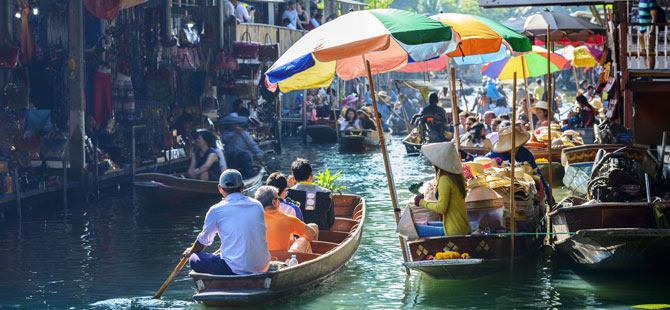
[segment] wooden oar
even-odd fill
[[[172,282],[179,273],[188,260],[190,258],[186,257],[183,257],[169,276],[154,296],[153,298],[156,299],[160,299],[163,293]],[[196,245],[197,241],[198,240],[196,240],[191,247],[192,250],[195,245]]]

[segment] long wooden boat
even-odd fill
[[[416,140],[411,134],[407,136],[402,140],[403,145],[404,145],[408,155],[412,156],[419,155],[422,144],[416,143]],[[481,156],[485,155],[490,152],[490,149],[475,147],[460,147],[460,149],[466,152],[477,156],[477,155]]]
[[[360,243],[366,212],[365,200],[361,197],[352,195],[335,195],[335,223],[328,232],[323,230],[319,232],[319,241],[312,241],[312,254],[281,251],[271,251],[272,261],[283,262],[295,254],[300,264],[290,267],[285,267],[258,274],[228,276],[199,273],[191,271],[189,275],[195,282],[198,293],[193,296],[196,302],[212,307],[249,306],[265,303],[297,294],[317,285],[337,272],[354,254]]]
[[[646,172],[650,174],[650,178],[655,177],[656,173],[657,161],[648,151],[647,147],[636,145],[608,144],[596,144],[594,145],[585,145],[567,148],[563,149],[561,156],[561,162],[564,168],[565,173],[563,178],[563,182],[566,187],[572,191],[574,195],[581,197],[587,197],[587,186],[589,181],[594,160],[599,149],[603,149],[608,153],[618,150],[625,147],[622,151],[626,153],[629,157],[639,163]]]
[[[668,269],[664,263],[670,252],[670,230],[665,227],[659,227],[654,213],[659,212],[666,218],[670,217],[670,202],[656,203],[639,202],[635,203],[605,203],[591,202],[578,198],[572,198],[572,205],[559,204],[558,208],[549,213],[553,225],[554,237],[554,242],[559,255],[579,265],[593,269],[636,269],[658,267]]]
[[[464,279],[475,278],[495,273],[507,269],[509,265],[511,250],[510,243],[511,234],[507,233],[493,234],[474,234],[427,237],[411,240],[401,236],[409,260],[402,264],[408,268],[422,272],[432,277],[440,279]],[[515,261],[529,258],[536,254],[544,239],[544,234],[535,234],[545,232],[544,208],[537,205],[533,205],[526,217],[515,216],[515,221],[518,228],[519,235],[515,235],[514,252]],[[471,258],[465,259],[454,259],[426,260],[428,255],[434,256],[438,252],[445,252],[452,251],[469,254]],[[509,222],[509,215],[504,221]]]
[[[308,124],[306,128],[307,129],[307,133],[311,138],[313,143],[333,143],[337,142],[337,122],[334,120],[319,120],[319,121]]]
[[[362,130],[358,129],[356,130],[350,130],[340,131],[340,139],[339,143],[341,148],[355,150],[363,150],[373,148],[380,147],[379,136],[377,130]],[[390,131],[384,131],[384,137],[387,144],[390,143],[391,133]]]
[[[186,178],[179,174],[172,175],[157,173],[144,173],[136,175],[134,185],[140,190],[139,192],[151,202],[174,205],[176,204],[193,203],[221,199],[221,195],[218,189],[218,181],[204,181]],[[253,176],[244,180],[244,194],[252,197],[255,192],[262,184],[265,171],[262,167],[256,167]]]
[[[548,149],[544,148],[542,149],[529,149],[533,155],[536,161],[539,159],[543,159],[548,161],[549,157],[549,154]],[[556,149],[552,148],[552,162],[560,162],[561,160],[562,149]]]

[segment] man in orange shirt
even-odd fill
[[[283,251],[311,253],[311,246],[310,242],[318,236],[318,226],[315,224],[306,224],[293,216],[287,215],[279,211],[280,199],[277,189],[272,186],[262,186],[255,192],[255,198],[264,206],[265,220],[267,231],[266,235],[268,243],[268,250],[273,251]],[[294,234],[301,237],[294,240]]]

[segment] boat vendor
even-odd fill
[[[262,162],[264,153],[248,132],[240,127],[240,124],[247,123],[247,117],[238,116],[236,113],[231,113],[219,120],[219,124],[224,126],[221,139],[225,149],[225,155],[229,168],[236,169],[241,172],[244,178],[250,178],[254,173],[252,162],[252,158],[255,158],[258,162]]]
[[[255,198],[263,205],[265,217],[265,224],[267,228],[266,237],[267,235],[268,249],[271,251],[282,251],[312,253],[310,242],[318,236],[318,227],[315,223],[307,224],[295,217],[283,213],[278,210],[281,199],[276,188],[272,186],[262,186],[255,192]],[[295,240],[294,235],[301,236]]]
[[[471,147],[484,148],[488,150],[492,149],[492,144],[490,140],[486,136],[486,130],[484,124],[480,122],[476,122],[471,126],[470,126],[467,133],[463,136],[461,140],[460,145],[464,147]]]
[[[290,188],[287,194],[287,198],[298,202],[305,221],[311,223],[316,223],[321,230],[329,230],[333,224],[335,217],[335,211],[333,199],[331,191],[320,187],[320,186],[313,184],[314,177],[312,172],[312,168],[309,161],[302,158],[298,158],[291,164],[292,175],[297,185]]]
[[[537,118],[534,129],[535,128],[539,128],[544,126],[544,127],[548,126],[548,103],[545,101],[538,101],[534,106],[529,109]]]
[[[191,268],[196,272],[223,275],[240,275],[267,272],[270,261],[270,256],[266,234],[265,216],[262,205],[256,200],[247,197],[242,194],[244,187],[242,176],[237,170],[227,169],[221,175],[219,181],[218,188],[223,197],[222,201],[212,206],[206,214],[203,228],[192,248],[184,250],[183,256],[188,257]],[[206,247],[212,244],[217,233],[221,239],[220,254],[202,253]]]
[[[534,156],[528,149],[523,146],[531,137],[529,133],[520,131],[517,129],[514,130],[515,138],[515,144],[516,152],[515,156],[516,162],[524,163],[528,163],[533,170],[533,174],[538,175],[542,184],[542,190],[540,194],[540,200],[542,201],[549,192],[549,188],[536,163]],[[498,140],[489,153],[483,156],[494,159],[499,158],[503,161],[510,161],[512,146],[512,130],[511,126],[507,125],[509,127],[505,127],[500,130]],[[461,151],[461,156],[464,161],[473,161],[475,157],[474,155]],[[553,204],[553,197],[547,200]]]
[[[580,110],[580,116],[579,114],[580,124],[582,128],[588,128],[592,127],[595,123],[595,119],[596,109],[593,108],[584,95],[579,95],[576,97],[576,101],[579,106]]]
[[[266,181],[266,185],[273,186],[277,189],[280,200],[279,211],[285,214],[293,216],[304,222],[303,216],[298,203],[286,198],[287,190],[289,186],[288,180],[285,176],[278,172],[273,172],[275,173],[270,174]]]
[[[363,109],[359,109],[357,112],[357,116],[359,120],[359,123],[360,129],[369,130],[376,130],[376,126],[372,120],[370,119],[370,115]]]
[[[226,166],[226,162],[223,154],[216,144],[216,136],[210,131],[203,130],[196,133],[195,148],[192,153],[190,166],[186,174],[189,178],[202,180],[206,181],[211,180],[217,180]]]
[[[381,119],[382,123],[386,122],[389,118],[392,113],[391,112],[391,106],[390,108],[388,104],[389,104],[391,100],[391,96],[390,96],[384,91],[381,91],[377,92],[377,105],[378,113],[381,115]]]
[[[421,146],[421,151],[434,167],[437,181],[437,202],[427,202],[424,198],[423,194],[416,196],[414,200],[415,205],[424,207],[428,210],[441,214],[443,219],[443,230],[442,235],[462,235],[469,234],[471,230],[465,206],[466,188],[465,181],[461,164],[458,158],[458,153],[453,142],[442,142],[440,143],[432,143]],[[439,233],[430,235],[439,235]]]
[[[357,117],[357,112],[352,108],[347,108],[345,113],[345,117],[340,124],[340,131],[360,129],[360,121]]]
[[[444,133],[446,129],[446,125],[448,120],[446,112],[443,108],[438,106],[439,99],[437,93],[431,93],[429,96],[429,104],[423,108],[420,114],[422,118],[423,117],[428,116],[432,116],[433,120],[431,128],[429,133],[430,141],[435,142],[443,142],[448,140]]]

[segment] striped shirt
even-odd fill
[[[657,4],[656,0],[639,0],[638,11],[638,23],[651,23],[652,19],[651,10],[654,10],[658,8],[658,4]],[[645,33],[648,27],[645,26],[640,26],[641,33]],[[658,10],[657,13],[658,15]]]

